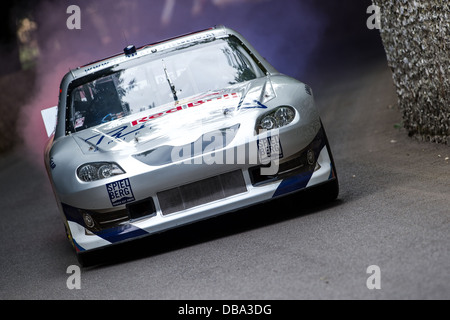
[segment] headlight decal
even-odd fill
[[[240,103],[237,108],[237,110],[257,109],[267,109],[268,107],[259,101],[258,100],[254,100],[252,103],[246,102],[247,103],[242,103],[242,100]]]

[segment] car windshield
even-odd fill
[[[264,74],[249,54],[240,44],[236,38],[231,37],[175,49],[168,54],[157,55],[157,58],[139,65],[104,76],[74,88],[70,94],[69,131],[76,132],[82,130],[176,101],[207,92],[221,89],[259,77]]]

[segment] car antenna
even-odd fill
[[[124,31],[122,31],[122,34],[127,45],[123,50],[126,56],[128,57],[132,57],[132,56],[136,55],[136,47],[133,45],[128,44],[128,41],[126,35]]]
[[[173,95],[175,102],[178,102],[178,98],[176,93],[176,89],[169,76],[167,70],[164,60],[162,60],[162,62],[163,66],[167,81],[168,81],[170,87],[173,94]]]
[[[125,42],[125,45],[129,45],[129,43],[124,30],[122,30],[122,34]]]

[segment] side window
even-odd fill
[[[71,106],[72,104],[71,112],[72,110],[71,117],[71,124],[72,128],[76,131],[85,126],[85,116],[87,112],[89,106],[92,100],[92,96],[88,87],[87,86],[83,86],[77,88],[73,91],[71,97],[72,97]]]
[[[117,89],[116,80],[116,75],[113,74],[75,88],[71,94],[71,104],[70,121],[71,131],[77,132],[87,128],[111,121],[124,116],[127,114],[127,106],[122,104],[120,94]]]

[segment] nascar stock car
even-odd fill
[[[45,149],[45,163],[67,233],[81,263],[85,262],[87,254],[108,246],[152,234],[266,201],[306,189],[315,189],[325,201],[337,199],[339,188],[335,167],[327,138],[309,86],[277,71],[237,31],[220,26],[138,48],[129,45],[121,54],[71,70],[62,79],[58,106],[41,111],[50,137]]]

